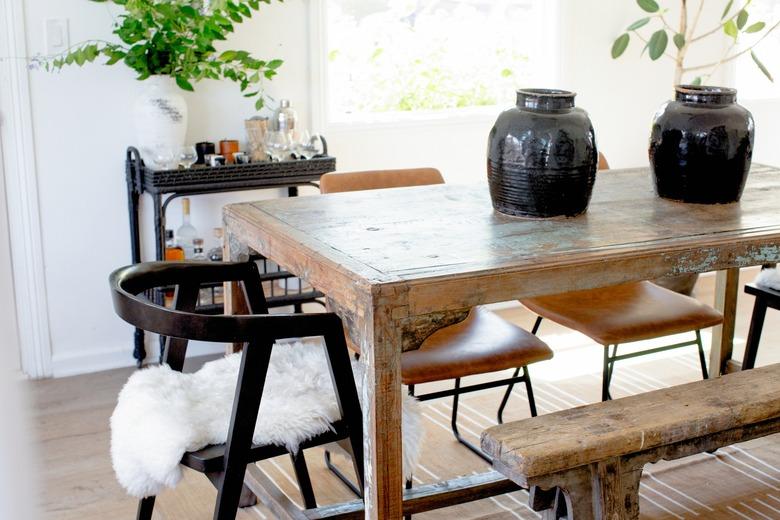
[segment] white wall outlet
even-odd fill
[[[58,18],[54,19],[45,19],[45,42],[46,54],[50,56],[58,54],[63,52],[69,48],[69,42],[68,19],[64,18]]]

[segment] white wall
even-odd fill
[[[10,241],[8,229],[8,223],[3,170],[3,153],[2,146],[0,146],[0,354],[2,354],[3,363],[13,372],[19,371],[21,367],[17,326],[10,249]]]
[[[113,315],[106,278],[111,270],[128,262],[129,253],[123,161],[125,147],[133,142],[131,119],[132,103],[142,87],[127,69],[92,65],[81,69],[68,69],[59,74],[30,73],[52,344],[52,368],[56,376],[132,363],[130,328]],[[577,103],[589,111],[596,127],[600,146],[615,167],[645,165],[649,122],[657,107],[672,95],[672,62],[652,62],[640,56],[635,42],[625,57],[615,63],[608,54],[613,39],[641,13],[633,2],[593,0],[560,0],[562,58],[559,85],[579,92]],[[484,158],[487,135],[496,114],[480,119],[387,128],[354,127],[325,133],[342,170],[430,165],[439,167],[450,182],[481,181],[484,177]],[[246,49],[261,57],[278,57],[286,60],[278,77],[267,85],[271,96],[291,98],[304,122],[311,117],[309,55],[309,3],[318,0],[290,0],[267,7],[239,29],[229,46]],[[243,138],[243,119],[254,114],[251,103],[240,97],[234,84],[204,82],[188,98],[190,113],[188,141],[217,140],[226,137]],[[71,41],[110,37],[111,19],[106,5],[78,0],[26,0],[28,51],[44,52],[42,30],[46,18],[69,17]],[[205,234],[220,221],[220,208],[225,202],[275,196],[274,191],[194,198],[194,224]],[[174,202],[167,227],[177,228],[179,204]],[[146,234],[145,257],[150,258],[153,247]],[[152,216],[145,210],[142,225],[149,229]],[[506,99],[506,108],[515,100]]]

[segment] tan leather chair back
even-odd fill
[[[323,194],[388,188],[443,184],[444,180],[439,170],[432,168],[410,168],[408,169],[381,170],[340,173],[336,172],[323,175],[320,180],[320,190]]]
[[[598,152],[598,170],[606,170],[610,169],[609,164],[604,154],[600,152]]]

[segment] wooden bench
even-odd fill
[[[571,409],[493,427],[483,432],[481,446],[493,459],[493,467],[521,486],[531,490],[530,506],[536,511],[544,511],[546,519],[566,518],[579,520],[596,519],[635,519],[639,517],[638,492],[643,466],[661,459],[671,460],[764,436],[780,431],[780,363],[769,366],[620,399]]]

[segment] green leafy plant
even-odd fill
[[[104,56],[106,65],[124,64],[138,74],[137,79],[143,80],[153,75],[165,75],[173,77],[180,88],[187,91],[194,91],[193,83],[204,79],[228,79],[238,84],[244,96],[256,98],[255,106],[259,110],[264,104],[262,80],[274,78],[283,62],[278,59],[266,61],[252,57],[248,51],[230,49],[220,53],[215,49],[215,42],[226,40],[228,35],[234,31],[234,25],[242,22],[259,9],[261,3],[270,4],[271,0],[121,0],[90,0],[99,3],[112,3],[123,7],[125,12],[116,18],[113,31],[121,43],[93,40],[81,42],[59,55],[46,57],[42,61],[45,70],[58,70],[70,65],[82,66]]]
[[[699,0],[698,6],[689,13],[689,6],[694,0],[680,0],[680,16],[678,28],[672,27],[665,17],[670,9],[663,9],[656,0],[636,0],[637,4],[646,14],[626,28],[625,32],[614,41],[611,51],[612,58],[616,59],[623,55],[630,43],[632,35],[644,43],[642,54],[646,51],[650,59],[655,61],[662,57],[667,57],[675,62],[675,84],[681,84],[684,74],[692,73],[696,76],[691,80],[691,84],[698,85],[708,80],[719,67],[745,54],[749,53],[754,63],[769,80],[773,82],[773,77],[755,53],[754,48],[765,38],[780,25],[780,21],[769,27],[765,21],[751,19],[748,9],[752,0],[746,0],[738,4],[733,0],[728,0],[722,8],[719,23],[708,30],[697,31],[700,18],[705,4],[705,0]],[[690,65],[686,63],[686,56],[691,46],[707,38],[722,32],[730,38],[730,42],[720,60],[698,65]],[[736,46],[746,38],[748,43],[741,48]],[[646,31],[653,26],[657,27],[648,37]],[[706,0],[711,7],[713,0]],[[674,48],[670,49],[670,40]]]

